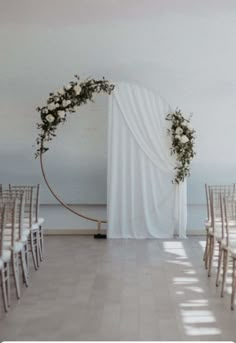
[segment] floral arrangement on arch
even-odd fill
[[[195,130],[191,127],[190,123],[190,119],[185,119],[180,109],[176,109],[174,113],[170,113],[166,116],[166,120],[171,121],[171,128],[167,130],[168,134],[171,136],[172,141],[171,150],[171,154],[176,154],[177,164],[175,168],[177,171],[173,182],[177,184],[181,182],[190,175],[190,165],[192,160],[196,153],[194,150]]]
[[[67,85],[53,93],[50,93],[45,106],[36,108],[39,113],[40,111],[41,122],[37,124],[37,129],[40,131],[36,140],[36,143],[38,147],[35,154],[36,158],[41,154],[50,149],[45,146],[45,142],[51,141],[56,135],[55,133],[58,125],[65,122],[68,114],[69,113],[75,112],[75,107],[82,106],[80,105],[85,104],[89,101],[93,101],[93,97],[94,93],[98,93],[103,92],[110,95],[115,86],[108,81],[103,78],[102,80],[97,80],[90,78],[84,81],[85,82],[78,83],[79,79],[78,75],[74,75],[77,81],[72,81]]]

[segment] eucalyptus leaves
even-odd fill
[[[83,82],[79,83],[76,81],[72,81],[66,86],[53,93],[50,93],[47,101],[47,105],[37,108],[37,111],[40,112],[41,122],[37,124],[37,127],[40,131],[36,140],[37,145],[38,147],[34,156],[37,157],[41,154],[50,149],[45,146],[45,142],[51,141],[56,135],[55,133],[58,125],[65,122],[68,114],[69,113],[75,112],[75,107],[85,104],[89,101],[93,101],[93,97],[94,93],[98,93],[103,92],[109,94],[112,92],[115,86],[108,81],[103,78],[102,80],[97,80],[89,78]],[[75,74],[75,78],[79,81],[80,78]]]
[[[196,153],[195,153],[194,149],[195,131],[190,125],[190,120],[185,119],[183,115],[180,110],[176,109],[174,113],[170,113],[166,116],[166,120],[171,121],[171,128],[167,130],[169,135],[170,135],[172,140],[171,153],[176,155],[177,162],[177,166],[174,168],[177,170],[176,175],[173,182],[178,184],[183,181],[186,177],[190,175],[190,165],[191,161]]]

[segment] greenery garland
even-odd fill
[[[172,140],[171,153],[176,155],[177,162],[177,166],[175,168],[177,171],[173,183],[179,184],[180,182],[184,181],[184,179],[190,175],[190,164],[192,160],[196,153],[194,150],[195,130],[191,128],[190,124],[190,120],[185,119],[183,115],[180,110],[176,109],[174,113],[170,113],[166,116],[166,120],[171,121],[171,128],[167,130],[168,134],[170,135]]]
[[[93,97],[94,93],[98,93],[103,92],[109,94],[112,92],[115,86],[108,81],[103,78],[102,80],[97,80],[90,78],[80,83],[76,81],[72,81],[66,86],[53,93],[50,93],[47,101],[47,105],[42,107],[38,107],[36,110],[40,112],[41,122],[37,124],[37,129],[40,131],[36,140],[37,148],[35,155],[36,158],[41,154],[46,152],[49,148],[45,146],[45,142],[51,141],[56,135],[55,133],[58,125],[65,122],[68,114],[69,113],[75,112],[75,107],[85,104],[89,101],[93,101]],[[80,79],[77,74],[75,77],[78,81]]]

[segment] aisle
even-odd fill
[[[71,236],[67,237],[46,237],[46,247],[47,255],[38,272],[31,273],[31,286],[24,290],[22,298],[17,306],[13,304],[7,317],[1,313],[0,326],[0,340],[209,340],[235,340],[235,328],[236,312],[230,312],[230,300],[227,294],[223,300],[219,296],[219,290],[214,287],[215,278],[208,279],[202,263],[202,249],[201,238],[196,237],[181,241],[175,240],[96,240],[90,237]]]

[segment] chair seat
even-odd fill
[[[38,219],[38,223],[40,227],[44,222],[46,220],[42,217],[39,217]]]
[[[28,241],[29,235],[27,234],[28,235],[23,234],[21,238],[20,242],[25,243]]]
[[[235,238],[230,240],[227,246],[227,241],[225,237],[221,242],[222,246],[222,248],[224,248],[229,249],[230,251],[230,252],[234,250],[235,249],[236,251],[236,236]]]
[[[5,249],[9,249],[13,251],[15,253],[16,253],[20,252],[23,248],[23,243],[21,242],[15,242],[13,247],[11,243],[12,242],[4,242],[4,247]]]
[[[8,262],[11,258],[11,254],[10,250],[3,250],[2,257],[1,255],[1,260],[4,262]]]
[[[23,235],[28,236],[30,234],[30,230],[28,228],[24,228],[23,233]]]
[[[222,236],[221,226],[219,226],[217,225],[215,229],[215,230],[214,232],[212,227],[209,227],[208,232],[209,235],[214,236],[215,236],[217,240],[221,240]]]
[[[40,228],[39,227],[43,224],[44,220],[44,218],[39,218],[38,222],[33,223],[31,227],[29,228],[29,219],[24,219],[24,223],[25,227],[30,229],[32,230],[36,230]]]
[[[236,258],[236,245],[235,248],[231,248],[229,249],[230,253],[233,258]]]

